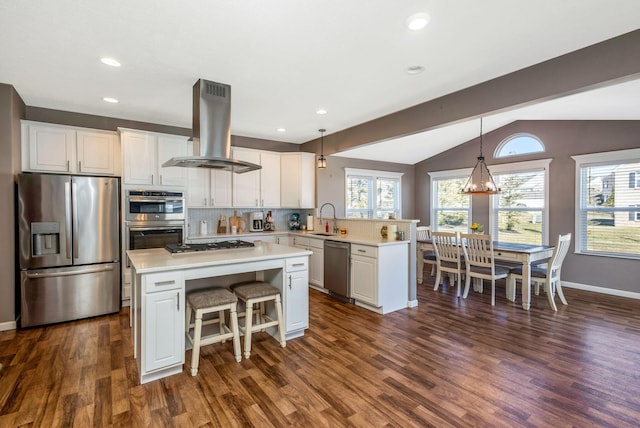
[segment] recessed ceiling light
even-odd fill
[[[406,22],[407,26],[410,30],[417,31],[422,29],[426,27],[430,20],[430,16],[426,13],[420,12],[421,13],[416,13],[412,15],[408,18]]]
[[[327,112],[325,109],[321,108],[316,111],[316,114],[320,115],[324,115],[328,113]]]
[[[286,132],[286,129],[284,128],[277,128],[276,131],[279,132]]]
[[[104,57],[100,59],[102,63],[113,67],[120,67],[121,65],[121,63],[116,60],[111,58]]]
[[[412,66],[407,68],[406,72],[411,75],[422,73],[425,69],[423,66]]]
[[[114,98],[109,97],[105,97],[104,96],[103,101],[110,103],[119,103],[119,100],[118,100]]]

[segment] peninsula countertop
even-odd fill
[[[271,260],[312,255],[310,251],[298,248],[263,242],[256,242],[255,247],[172,254],[162,248],[135,250],[128,250],[127,255],[138,274],[168,271],[193,268]]]
[[[340,235],[340,233],[332,234],[327,234],[323,232],[315,231],[281,230],[283,231],[263,232],[245,232],[238,234],[219,234],[197,235],[191,235],[187,237],[187,241],[196,243],[210,241],[220,239],[241,239],[254,238],[259,239],[263,236],[276,235],[287,235],[293,237],[302,237],[329,240],[334,240],[356,244],[375,246],[398,245],[408,244],[410,240],[391,240],[385,239],[380,236],[374,237],[370,237],[361,235],[349,234]]]

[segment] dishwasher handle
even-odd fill
[[[337,241],[325,240],[325,244],[324,242],[325,247],[335,248],[342,249],[349,249],[350,245],[349,243]]]

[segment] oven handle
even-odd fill
[[[140,231],[165,230],[182,229],[182,226],[163,226],[145,227],[129,226],[127,230],[135,232]]]
[[[152,203],[159,202],[184,202],[184,198],[168,199],[164,198],[152,199],[142,198],[130,197],[129,200],[131,202],[148,202]]]

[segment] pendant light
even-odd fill
[[[323,146],[323,135],[325,131],[326,133],[326,129],[321,129],[317,130],[321,133],[321,153],[319,157],[318,156],[317,165],[318,169],[325,169],[326,167],[326,159],[324,155]]]
[[[482,150],[483,145],[482,122],[482,118],[480,118],[480,156],[478,156],[476,165],[474,167],[465,185],[462,189],[462,193],[474,195],[490,195],[499,193],[501,190],[496,184],[485,162]]]

